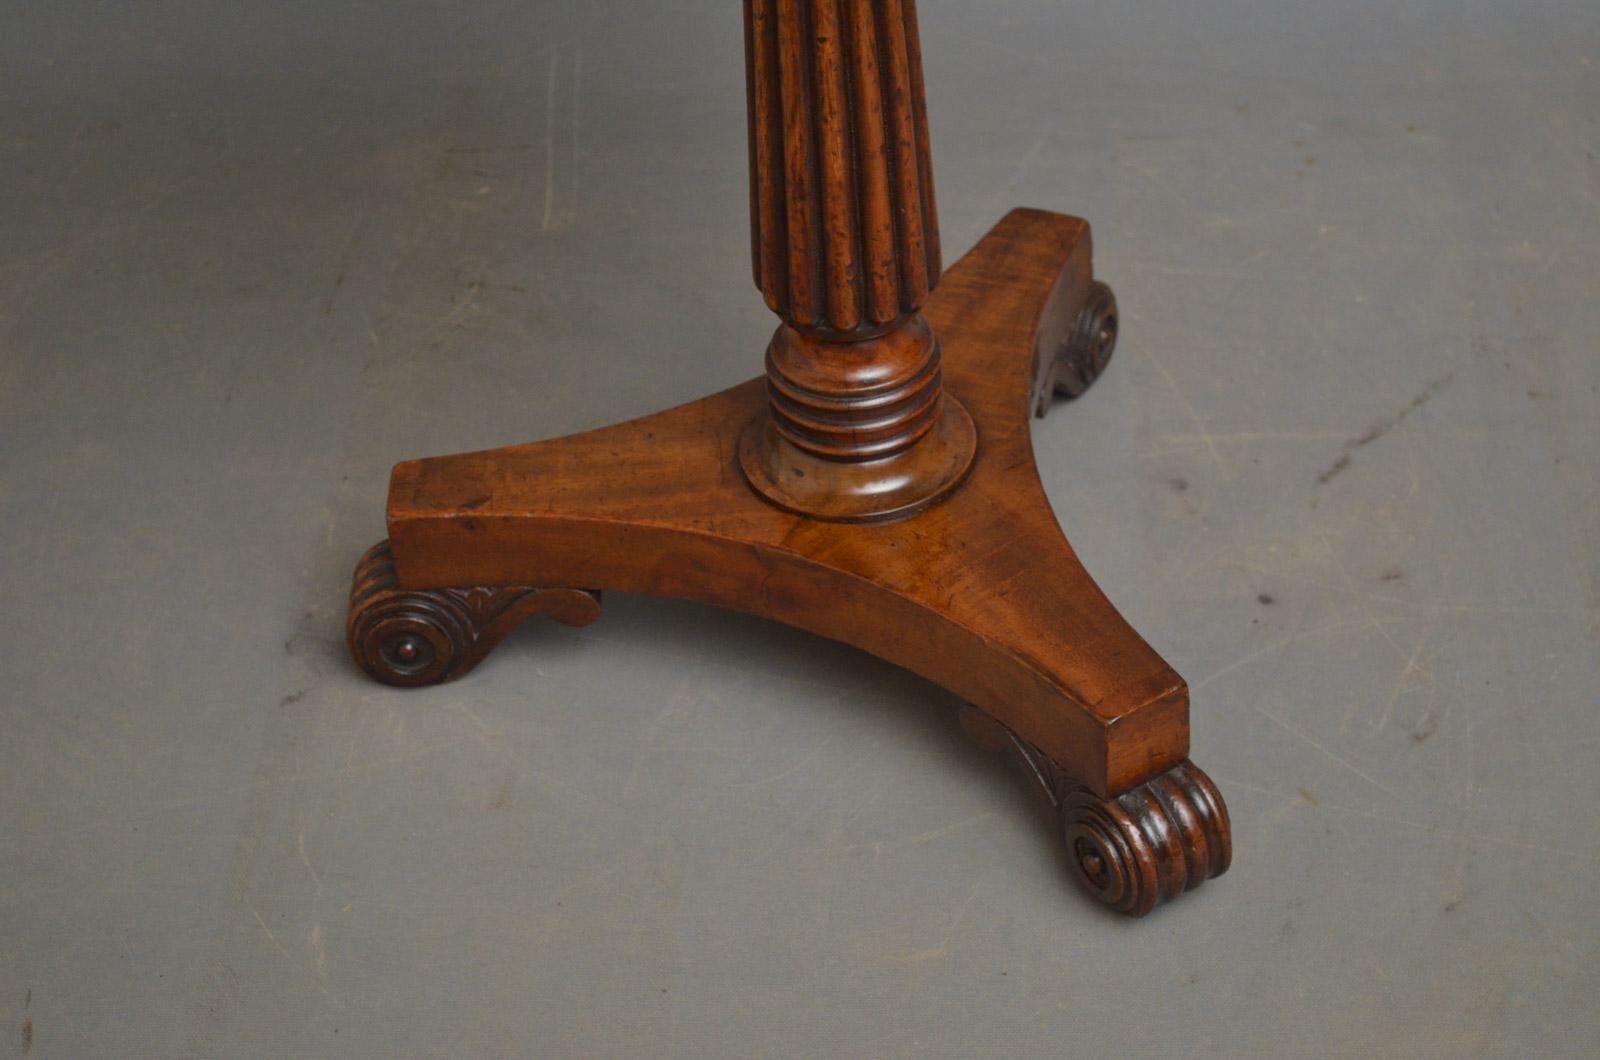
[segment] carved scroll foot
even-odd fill
[[[1046,375],[1035,387],[1038,403],[1035,410],[1037,416],[1043,418],[1050,411],[1055,397],[1077,398],[1087,391],[1105,370],[1115,350],[1119,332],[1119,314],[1115,296],[1109,285],[1096,281],[1090,285],[1087,297],[1073,321],[1071,330],[1061,341],[1054,354],[1043,358],[1041,370]]]
[[[487,587],[414,590],[400,588],[389,541],[374,546],[359,563],[354,575],[346,634],[353,660],[373,679],[394,686],[415,687],[445,683],[472,671],[519,623],[536,614],[544,614],[569,626],[584,626],[600,617],[600,593],[585,590]]]
[[[1047,755],[980,710],[969,706],[962,714],[963,727],[983,746],[1006,753],[1061,831],[1075,876],[1094,897],[1121,913],[1138,917],[1227,871],[1231,860],[1231,827],[1225,803],[1211,779],[1189,760],[1112,799],[1103,798],[1075,780]]]

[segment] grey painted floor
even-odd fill
[[[1010,775],[962,742],[949,695],[840,645],[695,605],[616,595],[594,628],[529,627],[465,684],[405,695],[366,683],[339,644],[350,567],[380,535],[386,470],[395,459],[553,436],[656,410],[755,375],[771,321],[749,283],[740,25],[734,4],[622,2],[54,3],[7,6],[0,45],[0,1057],[350,1057],[1595,1056],[1600,984],[1600,649],[1600,16],[1592,2],[922,2],[946,244],[960,251],[1015,203],[1087,215],[1124,310],[1123,349],[1097,390],[1036,428],[1050,497],[1089,568],[1195,689],[1195,755],[1231,800],[1238,851],[1233,873],[1144,923],[1109,918],[1076,893]]]

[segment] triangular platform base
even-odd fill
[[[599,617],[599,589],[695,599],[781,621],[864,649],[948,688],[975,705],[971,728],[993,747],[1009,749],[1060,820],[1078,876],[1091,891],[1123,912],[1139,914],[1225,870],[1230,856],[1228,817],[1214,785],[1189,762],[1187,685],[1121,617],[1081,565],[1054,518],[1036,471],[1029,430],[1055,390],[1081,394],[1103,367],[1116,337],[1115,301],[1093,278],[1088,224],[1076,218],[1020,209],[1007,217],[946,275],[924,311],[943,342],[946,388],[977,424],[977,456],[966,479],[943,502],[899,521],[861,524],[812,519],[779,509],[756,494],[740,471],[739,438],[768,406],[761,378],[670,411],[593,432],[505,449],[404,463],[394,471],[388,509],[390,541],[373,550],[358,569],[348,630],[354,659],[376,679],[399,685],[435,684],[469,671],[517,623],[538,612],[577,626]]]

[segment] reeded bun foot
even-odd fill
[[[1060,829],[1076,878],[1089,893],[1120,913],[1138,917],[1227,871],[1231,860],[1231,828],[1226,806],[1216,786],[1204,772],[1187,759],[1168,771],[1116,797],[1104,799],[1072,778],[1045,754],[981,711],[970,707],[963,714],[963,725],[983,746],[1006,752],[1028,781]]]

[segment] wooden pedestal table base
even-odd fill
[[[537,613],[579,626],[599,616],[599,588],[704,601],[790,624],[867,650],[952,690],[977,708],[970,726],[988,745],[1010,751],[1059,817],[1072,862],[1087,889],[1121,911],[1137,915],[1227,869],[1230,855],[1228,815],[1213,784],[1189,761],[1187,685],[1121,617],[1086,572],[1058,527],[1037,475],[1029,432],[1032,413],[1047,407],[1052,390],[1081,393],[1104,365],[1116,336],[1115,301],[1092,277],[1089,227],[1076,218],[1019,209],[1007,217],[945,275],[924,310],[943,347],[944,398],[970,418],[977,440],[970,466],[934,502],[907,515],[867,522],[793,514],[751,487],[741,457],[741,441],[769,417],[768,380],[759,379],[670,411],[586,434],[498,450],[402,463],[393,473],[388,511],[390,541],[369,553],[357,573],[348,628],[350,651],[371,677],[399,686],[435,683],[467,673],[515,623]]]

